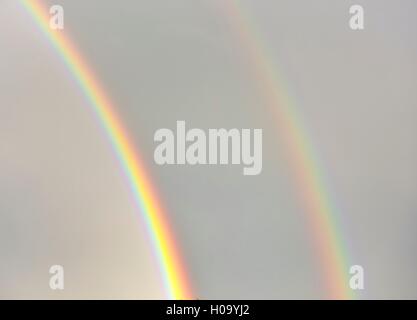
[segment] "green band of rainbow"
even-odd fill
[[[34,19],[39,27],[59,54],[83,91],[109,138],[113,148],[128,178],[136,202],[143,216],[159,261],[159,266],[163,275],[164,283],[168,298],[175,299],[191,299],[193,295],[187,277],[187,273],[180,257],[179,249],[170,230],[167,216],[163,212],[160,202],[146,172],[145,167],[135,150],[110,100],[100,86],[93,73],[78,51],[65,33],[61,31],[55,31],[50,28],[48,11],[39,0],[21,0],[23,5]]]

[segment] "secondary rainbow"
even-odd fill
[[[313,148],[303,123],[297,111],[296,104],[291,98],[282,79],[278,76],[280,73],[263,40],[261,35],[245,10],[243,2],[239,0],[226,0],[222,2],[227,18],[238,37],[244,53],[249,56],[256,80],[268,106],[272,111],[275,118],[279,134],[286,147],[288,157],[293,169],[296,179],[296,183],[307,215],[307,219],[311,227],[320,259],[320,268],[323,272],[328,294],[327,298],[334,299],[354,299],[353,291],[349,288],[349,259],[345,241],[342,240],[342,232],[338,218],[338,213],[333,203],[324,182],[324,173],[318,160],[318,156]]]
[[[144,166],[117,114],[113,104],[102,89],[90,68],[66,33],[52,30],[49,25],[50,16],[46,7],[38,0],[21,0],[21,2],[33,18],[35,22],[58,52],[85,95],[109,138],[112,146],[129,181],[131,190],[134,196],[135,201],[142,213],[156,253],[160,270],[163,277],[163,282],[168,298],[173,299],[193,299],[193,294],[187,277],[187,273],[170,227],[168,218],[164,212],[162,206]]]

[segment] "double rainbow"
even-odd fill
[[[277,70],[260,35],[246,13],[240,0],[223,0],[224,8],[241,41],[244,52],[250,56],[254,72],[263,91],[267,103],[275,117],[279,134],[286,146],[307,215],[315,240],[330,298],[337,299],[346,299],[353,298],[353,294],[348,285],[348,255],[342,240],[337,219],[337,211],[332,203],[325,187],[323,170],[318,162],[318,157],[311,144],[302,122],[297,112],[294,102],[286,92],[284,82],[277,75]],[[48,12],[39,0],[21,0],[24,6],[59,54],[85,94],[106,132],[127,176],[138,207],[142,213],[158,256],[159,264],[169,298],[178,299],[188,299],[193,297],[182,260],[168,221],[145,168],[116,113],[115,109],[84,60],[67,35],[62,32],[50,30]]]

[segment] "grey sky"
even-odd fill
[[[113,100],[140,153],[151,169],[151,175],[170,216],[198,298],[326,298],[317,253],[287,158],[270,113],[260,92],[247,55],[224,9],[223,0],[129,1],[55,0],[65,8],[65,27]],[[413,0],[391,1],[272,0],[256,1],[240,1],[250,14],[253,24],[266,41],[266,49],[285,82],[325,169],[329,192],[341,213],[343,224],[340,229],[344,234],[354,263],[364,266],[366,277],[363,298],[417,298],[416,220],[417,200],[416,89],[417,77],[416,62],[417,3]],[[15,0],[0,0],[0,297],[97,298],[162,298],[160,279],[140,215],[134,205],[117,162],[84,97],[55,52]],[[241,166],[158,166],[153,162],[154,132],[160,128],[174,129],[177,120],[184,120],[192,128],[263,128],[263,168],[261,176],[242,176]],[[48,289],[48,266],[56,263],[65,265],[67,289],[58,295]],[[365,30],[357,32],[348,29],[349,5],[358,3],[365,7]]]

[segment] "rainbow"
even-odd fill
[[[297,111],[296,104],[291,98],[282,79],[278,77],[278,69],[269,53],[262,37],[244,7],[242,1],[236,0],[228,0],[222,2],[225,14],[239,40],[240,44],[250,59],[256,80],[268,106],[273,114],[282,140],[286,147],[288,158],[294,173],[297,187],[301,198],[319,255],[320,270],[323,270],[323,274],[329,299],[353,299],[354,295],[349,286],[349,262],[348,254],[342,239],[342,233],[339,227],[338,213],[330,199],[329,193],[324,182],[324,173],[318,160],[318,156],[312,146],[304,125]]]
[[[245,11],[241,1],[235,0],[227,0],[223,2],[227,11],[227,17],[236,31],[244,49],[251,59],[254,72],[267,104],[271,109],[277,122],[277,127],[288,152],[288,157],[293,169],[297,183],[317,247],[329,297],[333,299],[346,299],[355,298],[348,285],[348,255],[339,225],[337,211],[332,203],[324,181],[324,174],[317,155],[312,146],[306,128],[297,112],[295,103],[285,89],[284,81],[278,77],[277,67],[270,56],[261,36]],[[46,9],[39,0],[22,0],[21,2],[34,19],[40,28],[59,53],[86,96],[105,130],[127,176],[137,204],[145,219],[158,259],[168,297],[174,299],[189,299],[193,296],[180,255],[166,216],[157,197],[146,171],[116,113],[113,106],[76,48],[67,35],[49,28],[49,17]]]
[[[46,37],[59,54],[88,100],[107,135],[123,169],[129,181],[131,190],[134,196],[135,202],[143,214],[144,220],[157,256],[160,271],[163,276],[163,285],[169,299],[193,299],[193,294],[187,278],[187,273],[182,260],[166,215],[163,210],[160,202],[143,163],[139,157],[120,120],[112,103],[100,86],[92,71],[68,36],[61,31],[54,31],[49,26],[49,13],[46,7],[38,0],[22,0],[21,2]]]

